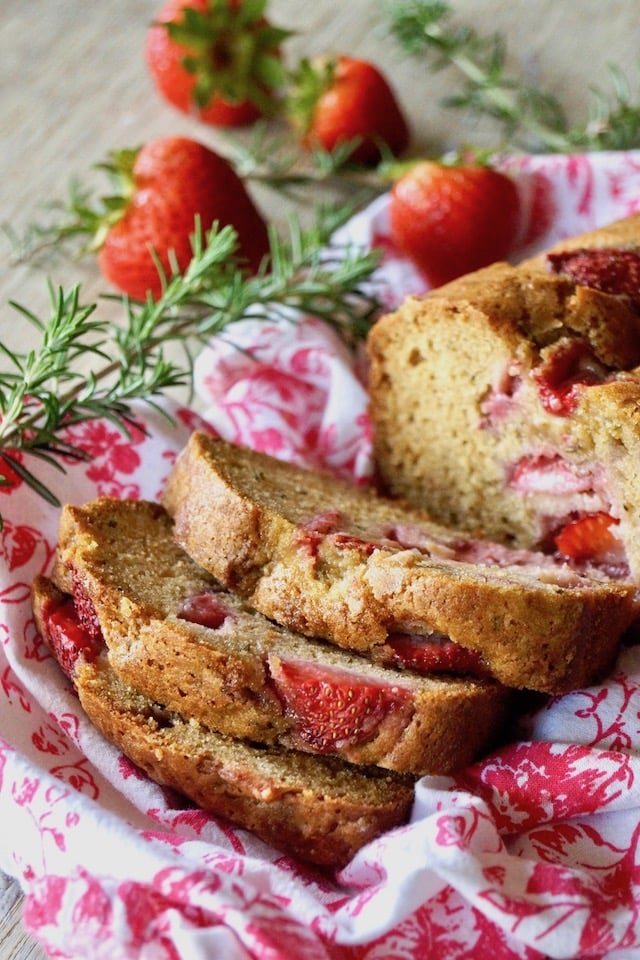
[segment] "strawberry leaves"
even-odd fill
[[[147,65],[158,90],[165,99],[185,113],[196,113],[203,122],[224,126],[236,126],[255,121],[262,114],[273,114],[277,107],[278,95],[286,81],[286,71],[280,58],[280,46],[292,32],[273,25],[265,18],[266,0],[188,0],[167,0],[149,31],[146,46]]]
[[[408,125],[401,108],[385,76],[373,63],[345,55],[302,60],[291,78],[287,99],[287,110],[290,122],[298,130],[302,145],[308,149],[321,148],[329,152],[349,144],[348,163],[375,165],[382,157],[400,155],[408,145],[410,136]]]

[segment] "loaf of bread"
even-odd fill
[[[308,471],[196,431],[178,458],[164,491],[164,503],[175,520],[176,538],[195,561],[267,616],[295,630],[386,661],[400,659],[410,637],[413,652],[409,661],[415,666],[421,646],[442,637],[479,656],[485,669],[504,685],[557,693],[588,683],[610,666],[622,633],[635,617],[635,590],[628,584],[582,576],[549,558],[480,541],[430,522],[424,513],[321,473]]]
[[[640,583],[640,219],[639,213],[594,232],[567,240],[516,267],[498,263],[419,297],[409,297],[398,310],[377,322],[369,336],[371,412],[377,465],[386,491],[431,512],[440,521],[512,544],[557,554],[575,569]]]
[[[73,603],[88,630],[108,646],[110,663],[121,679],[168,708],[226,735],[321,754],[335,754],[347,760],[421,775],[425,773],[447,774],[463,767],[488,748],[504,725],[510,696],[503,686],[487,680],[443,675],[422,676],[381,666],[331,645],[296,635],[251,610],[242,599],[228,592],[185,553],[174,539],[171,519],[160,505],[150,502],[101,498],[81,506],[64,506],[61,515],[54,583]]]
[[[408,819],[413,799],[413,780],[407,776],[345,763],[333,757],[319,757],[275,747],[266,748],[218,734],[142,694],[119,678],[106,658],[104,647],[96,647],[78,622],[67,624],[66,640],[62,642],[58,621],[51,633],[51,610],[64,600],[53,584],[40,576],[33,585],[34,612],[42,635],[75,685],[82,707],[93,724],[154,781],[178,791],[203,809],[247,829],[278,850],[314,865],[335,869],[344,866],[362,846]]]

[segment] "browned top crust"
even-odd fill
[[[542,259],[515,266],[504,263],[497,263],[462,277],[415,299],[419,310],[422,304],[430,310],[460,314],[468,310],[484,317],[488,327],[516,352],[526,341],[540,350],[569,335],[578,335],[588,342],[599,361],[614,370],[629,370],[640,364],[640,312],[626,299],[575,283],[564,275],[548,273]],[[371,353],[383,349],[387,326],[394,323],[406,309],[406,303],[396,312],[383,317],[372,329],[368,337]]]

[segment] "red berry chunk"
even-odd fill
[[[177,615],[181,619],[213,629],[220,628],[232,613],[224,604],[215,592],[207,592],[190,598],[185,601]]]
[[[346,532],[342,528],[348,526],[349,520],[338,511],[326,511],[315,515],[301,527],[296,536],[296,543],[304,549],[316,561],[319,545],[325,540],[330,540],[337,549],[355,549],[367,557],[382,545],[376,540],[366,540],[357,535]]]
[[[567,495],[583,493],[592,494],[597,491],[600,485],[598,468],[594,466],[579,467],[570,463],[557,453],[541,453],[523,457],[514,464],[509,473],[508,485],[522,495],[536,494]]]
[[[317,551],[320,544],[327,534],[333,533],[339,529],[341,518],[339,511],[327,511],[316,514],[301,526],[295,541],[313,558],[317,558]]]
[[[397,633],[389,635],[386,642],[393,649],[392,663],[425,674],[435,674],[446,673],[458,675],[486,676],[487,672],[480,654],[452,641],[444,635],[436,634],[429,636]]]
[[[579,387],[602,383],[608,373],[594,358],[587,344],[580,340],[561,341],[542,363],[532,371],[532,377],[537,387],[539,397],[546,411],[559,416],[569,416],[574,410],[579,400]]]
[[[43,611],[48,643],[62,670],[72,680],[79,657],[91,662],[97,657],[102,645],[102,638],[91,635],[80,623],[73,598],[68,597],[58,605],[52,604]]]
[[[271,667],[273,680],[287,715],[294,720],[298,737],[318,753],[328,753],[340,748],[359,744],[369,739],[391,713],[403,708],[408,702],[408,692],[400,685],[377,682],[341,668],[320,665],[305,661],[281,661],[274,658]]]
[[[553,272],[567,274],[576,284],[593,288],[612,295],[623,295],[640,302],[640,255],[632,251],[613,248],[600,248],[598,249],[580,249],[557,253],[548,254],[547,260]]]
[[[89,637],[96,641],[102,642],[102,632],[94,605],[81,583],[74,574],[73,581],[73,602],[76,614],[80,624]]]
[[[568,523],[555,538],[555,544],[562,555],[573,560],[607,560],[617,558],[622,546],[612,529],[619,521],[604,512],[599,512],[594,514],[586,515]]]

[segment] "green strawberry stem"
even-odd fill
[[[318,100],[333,85],[336,69],[336,59],[331,57],[323,57],[312,60],[308,58],[301,59],[294,70],[289,73],[286,103],[286,113],[293,126],[303,135],[308,133],[312,125],[313,116]]]
[[[178,19],[154,24],[166,30],[170,38],[188,51],[181,60],[185,70],[196,78],[192,97],[199,108],[207,107],[215,94],[220,95],[229,103],[253,102],[263,113],[273,113],[276,107],[276,95],[285,85],[286,71],[277,52],[281,44],[292,35],[291,31],[274,26],[265,20],[266,0],[247,0],[235,5],[225,0],[210,0],[207,9],[201,11],[188,6],[184,7]]]

